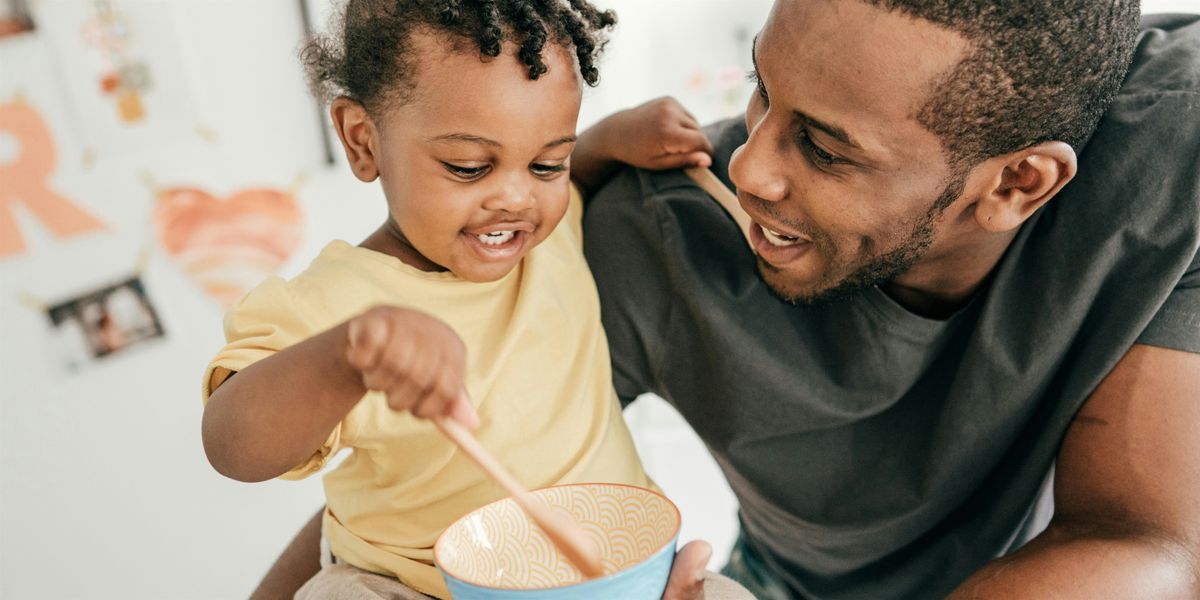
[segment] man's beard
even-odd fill
[[[907,272],[927,251],[933,240],[934,226],[943,213],[962,193],[965,183],[965,174],[955,174],[926,212],[917,222],[904,242],[881,255],[872,257],[848,275],[835,282],[822,281],[812,293],[791,293],[772,284],[767,273],[783,274],[781,270],[756,257],[760,273],[769,290],[778,298],[795,305],[814,306],[838,302],[870,288],[886,284]]]

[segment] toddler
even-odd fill
[[[449,596],[432,562],[432,545],[452,520],[505,495],[426,418],[451,418],[463,424],[529,488],[576,482],[613,482],[649,487],[615,398],[596,291],[581,250],[582,199],[569,182],[569,168],[583,83],[597,83],[595,60],[615,17],[583,0],[350,0],[330,36],[309,41],[302,54],[314,88],[327,102],[351,170],[362,182],[380,181],[388,218],[358,246],[335,240],[297,278],[271,278],[247,294],[225,317],[226,345],[209,365],[204,378],[203,442],[210,461],[219,472],[242,481],[305,477],[317,472],[342,448],[353,451],[323,479],[327,500],[322,530],[337,569],[324,568],[299,596],[393,585],[388,597]],[[678,149],[621,159],[659,169],[696,161],[698,126],[681,110],[646,112],[648,122],[623,124],[630,136],[661,141],[686,130]]]

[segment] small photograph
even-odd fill
[[[104,358],[150,340],[163,338],[164,331],[156,311],[149,299],[139,277],[134,277],[119,283],[94,290],[47,309],[48,316],[58,334],[61,357],[68,370],[76,370],[91,361]]]
[[[0,38],[8,37],[30,32],[34,30],[34,23],[32,19],[27,0],[0,0]]]

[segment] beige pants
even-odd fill
[[[295,600],[428,600],[430,597],[413,590],[393,578],[371,573],[344,563],[340,563],[325,567],[299,590],[295,596]],[[705,583],[704,600],[755,600],[749,592],[733,581],[715,573],[709,573]]]

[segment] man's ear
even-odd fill
[[[987,231],[998,232],[1010,231],[1017,228],[1037,210],[1053,197],[1075,176],[1077,169],[1077,158],[1072,146],[1063,142],[1051,141],[1041,143],[1017,152],[988,159],[987,164],[994,175],[976,205],[974,216],[978,225]]]
[[[379,175],[377,148],[378,133],[366,110],[360,103],[345,97],[339,97],[332,102],[330,111],[334,127],[342,144],[351,168],[357,178],[364,182],[374,181]]]

